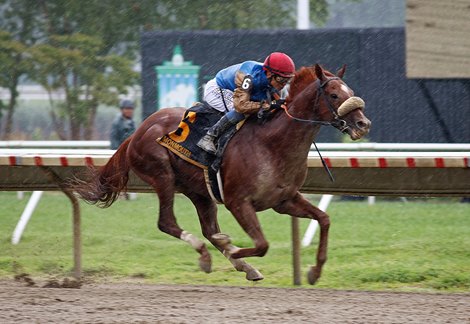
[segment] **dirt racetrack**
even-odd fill
[[[138,284],[132,283],[86,284],[79,289],[27,287],[24,282],[0,280],[0,323],[188,323],[470,323],[470,294],[434,294],[375,292],[341,291],[318,289],[287,289],[248,287],[191,286]]]

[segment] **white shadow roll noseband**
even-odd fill
[[[337,111],[338,116],[342,117],[346,115],[350,112],[357,109],[362,109],[363,111],[365,107],[365,103],[364,100],[359,97],[350,97],[345,101],[341,104]]]

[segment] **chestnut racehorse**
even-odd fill
[[[148,117],[130,138],[121,145],[105,166],[91,171],[88,181],[75,184],[75,190],[85,200],[103,207],[109,207],[126,187],[130,170],[154,188],[159,199],[159,211],[158,228],[165,233],[188,242],[200,255],[199,262],[201,269],[207,272],[211,272],[211,256],[203,241],[178,226],[173,209],[175,192],[180,192],[189,198],[196,208],[204,237],[226,256],[236,270],[245,272],[248,280],[263,280],[262,274],[242,258],[265,255],[269,245],[263,234],[256,212],[272,208],[278,213],[317,220],[320,228],[320,237],[315,266],[308,271],[308,281],[312,284],[320,277],[323,266],[327,258],[327,245],[329,225],[329,216],[308,201],[298,192],[307,175],[307,157],[312,143],[321,125],[332,125],[346,133],[355,141],[369,132],[370,122],[363,113],[364,102],[359,98],[353,96],[353,92],[341,79],[345,71],[345,65],[335,75],[325,70],[318,64],[312,67],[304,67],[297,71],[291,83],[285,110],[274,111],[272,118],[263,124],[257,123],[255,116],[248,119],[243,126],[233,137],[226,148],[221,168],[224,203],[243,229],[253,239],[254,247],[242,248],[232,245],[228,236],[220,233],[216,204],[209,195],[202,169],[184,160],[157,143],[156,139],[176,129],[185,111],[183,108],[163,109]]]

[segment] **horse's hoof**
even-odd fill
[[[231,243],[231,240],[229,236],[225,234],[221,233],[217,233],[213,235],[212,234],[212,239],[214,239],[219,244],[222,246],[224,246]]]
[[[210,273],[211,271],[211,264],[212,264],[211,260],[211,256],[209,254],[205,256],[201,256],[199,259],[199,265],[200,269],[206,273]]]
[[[320,275],[316,273],[316,267],[311,267],[307,274],[307,278],[310,285],[314,285],[317,281],[319,279]]]
[[[246,272],[246,279],[250,281],[256,281],[263,280],[264,278],[264,277],[258,270],[254,269],[253,269]]]

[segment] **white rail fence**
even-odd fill
[[[365,196],[383,195],[408,196],[470,196],[470,144],[388,144],[370,143],[348,144],[332,144],[322,143],[318,145],[326,162],[331,168],[337,180],[332,184],[325,173],[317,152],[311,150],[308,160],[308,175],[301,191],[308,193],[323,193],[318,207],[325,212],[334,195],[351,194]],[[44,190],[62,190],[71,200],[74,207],[74,249],[76,276],[80,277],[80,247],[79,228],[80,220],[78,203],[63,184],[63,180],[89,165],[103,166],[115,151],[107,149],[108,141],[88,142],[73,142],[0,142],[0,190],[35,190],[28,203],[13,234],[12,243],[17,244]],[[127,189],[138,192],[150,192],[151,188],[132,174]],[[318,225],[312,220],[302,240],[302,246],[310,245]],[[398,145],[402,152],[393,151]],[[293,220],[293,227],[298,223]],[[95,149],[85,149],[93,146]],[[350,151],[340,151],[346,148]],[[383,151],[374,151],[379,148]]]

